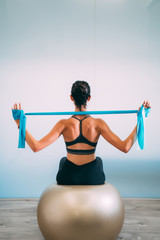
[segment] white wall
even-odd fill
[[[105,170],[107,174],[107,160],[113,161],[119,159],[119,165],[123,159],[132,160],[137,159],[145,161],[150,160],[159,161],[160,152],[159,145],[159,120],[160,112],[159,108],[160,70],[160,48],[159,44],[160,38],[160,1],[130,0],[97,0],[45,0],[0,0],[0,62],[1,86],[0,90],[1,112],[0,124],[1,128],[0,148],[1,164],[0,173],[1,179],[0,184],[4,185],[0,196],[38,196],[48,183],[54,182],[60,158],[66,154],[62,137],[55,143],[37,154],[32,153],[27,145],[24,151],[17,149],[18,141],[18,131],[11,115],[11,108],[14,103],[20,101],[25,112],[40,111],[58,111],[75,110],[69,98],[71,86],[74,81],[83,79],[90,83],[92,91],[92,100],[89,104],[88,110],[137,109],[143,101],[149,99],[152,104],[152,112],[146,124],[146,150],[137,152],[136,144],[126,156],[102,140],[101,138],[96,153],[104,159]],[[27,116],[27,127],[35,138],[39,139],[46,134],[61,117]],[[103,116],[113,131],[123,139],[128,136],[136,123],[136,115],[118,116]]]

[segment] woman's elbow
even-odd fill
[[[131,146],[128,142],[127,144],[124,140],[123,145],[123,151],[124,153],[128,153],[132,146],[132,144]]]
[[[126,153],[128,153],[130,149],[126,148],[124,148],[123,152]]]
[[[36,153],[40,151],[41,150],[38,144],[35,145],[31,147],[33,148],[31,148],[34,153]]]
[[[39,151],[36,147],[32,147],[32,151],[35,153]]]

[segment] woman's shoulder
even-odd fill
[[[100,118],[92,118],[94,122],[95,127],[99,130],[105,128],[107,126],[108,127],[107,123],[102,119]]]
[[[59,120],[59,122],[57,123],[61,124],[65,125],[65,126],[72,123],[73,122],[73,118],[71,117],[68,118]]]
[[[98,124],[102,124],[100,123],[106,122],[102,119],[100,118],[96,118],[92,117],[90,118]]]
[[[86,119],[89,124],[89,122],[96,125],[100,125],[105,123],[105,121],[104,120],[100,118],[97,118],[90,116]],[[70,117],[66,119],[62,119],[57,123],[61,124],[66,125],[70,124],[75,123],[75,119],[72,117]]]

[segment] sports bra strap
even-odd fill
[[[78,117],[72,116],[72,117],[80,121],[80,135],[82,135],[82,121],[87,118],[91,116],[89,115],[86,116],[82,119],[76,118]]]
[[[81,122],[85,119],[91,116],[89,115],[86,116],[82,119],[77,118],[76,116],[72,116],[72,118],[74,118],[80,121]]]
[[[74,118],[80,121],[80,119],[75,116],[72,116],[72,118]]]

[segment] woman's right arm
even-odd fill
[[[137,124],[129,136],[123,141],[114,133],[113,133],[109,127],[106,123],[106,122],[101,119],[98,119],[99,123],[98,125],[99,125],[100,134],[103,136],[106,141],[107,141],[115,147],[121,151],[125,153],[126,153],[130,150],[137,138]],[[150,103],[147,101],[146,103],[144,100],[143,104],[145,108],[151,108]]]
[[[133,145],[136,139],[137,135],[137,126],[135,126],[135,127],[129,136],[123,141],[114,133],[111,130],[104,120],[100,119],[98,119],[100,128],[99,126],[100,133],[106,141],[107,141],[112,145],[121,151],[125,153],[127,153]]]

